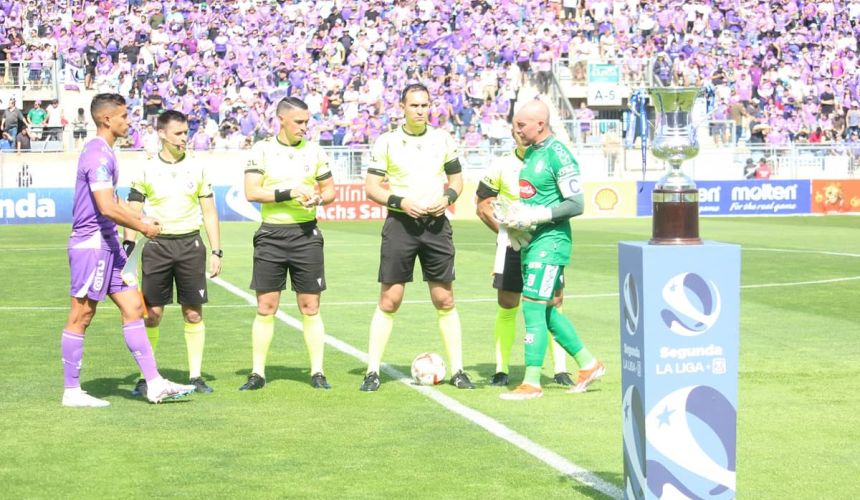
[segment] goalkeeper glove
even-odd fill
[[[126,257],[130,256],[136,245],[136,242],[132,240],[124,240],[122,243],[122,247],[126,255]]]
[[[514,251],[518,251],[528,245],[532,238],[532,234],[527,231],[520,231],[512,228],[508,228],[507,232],[511,247]]]
[[[520,203],[516,203],[508,213],[508,220],[504,222],[508,227],[522,231],[528,231],[532,230],[539,224],[551,221],[552,217],[551,208],[538,205],[527,205]]]

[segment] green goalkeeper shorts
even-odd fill
[[[523,262],[522,266],[523,276],[523,284],[522,295],[527,298],[535,300],[546,301],[551,301],[554,295],[554,291],[561,286],[561,282],[564,266],[549,264],[538,262]]]

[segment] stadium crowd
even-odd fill
[[[277,132],[269,108],[283,96],[299,96],[309,104],[314,122],[313,135],[324,145],[367,145],[401,118],[396,92],[410,81],[424,81],[432,92],[431,124],[453,131],[468,146],[503,141],[518,91],[528,77],[544,92],[550,81],[553,64],[568,60],[574,80],[583,79],[585,62],[619,62],[626,80],[635,84],[646,77],[646,62],[661,53],[669,56],[654,65],[655,76],[672,84],[708,87],[711,119],[733,120],[747,141],[774,144],[793,142],[824,143],[856,139],[860,131],[858,48],[860,0],[837,1],[771,0],[615,0],[323,0],[319,1],[253,0],[178,0],[24,1],[0,0],[0,59],[25,62],[28,85],[48,85],[47,62],[58,58],[66,73],[65,85],[127,95],[136,121],[130,144],[141,148],[157,142],[151,119],[164,109],[178,109],[189,115],[194,149],[249,147],[254,141]],[[728,140],[724,128],[712,127],[715,140]]]

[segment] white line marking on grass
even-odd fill
[[[812,285],[832,283],[860,280],[860,276],[855,276],[851,277],[837,278],[820,280],[797,282],[783,283],[758,284],[741,286],[741,288],[746,289],[780,287],[802,286],[807,285]]]
[[[801,286],[835,283],[860,280],[860,276],[796,282],[741,285],[741,289],[748,289]],[[32,311],[47,310],[51,311],[60,310],[67,311],[69,306],[0,306],[0,311]],[[577,294],[565,295],[564,299],[582,299],[613,298],[618,296],[617,292],[611,293],[587,294]],[[376,305],[378,301],[325,301],[326,307],[333,306]],[[479,303],[496,302],[497,297],[487,297],[483,298],[457,298],[456,303]],[[247,308],[248,304],[206,304],[205,309],[226,309]],[[430,304],[429,298],[424,300],[404,300],[402,304]],[[284,303],[279,306],[296,308],[295,303]],[[212,282],[218,282],[219,278],[214,278]],[[253,301],[250,305],[257,305]]]
[[[783,253],[802,253],[826,255],[852,257],[860,257],[860,254],[844,252],[825,251],[813,250],[791,249],[768,248],[762,247],[742,247],[743,250],[761,251]]]
[[[452,412],[483,428],[492,434],[520,448],[560,472],[589,487],[612,498],[623,498],[623,493],[621,489],[552,451],[532,441],[490,417],[461,403],[454,399],[430,387],[414,385],[411,378],[388,365],[383,363],[380,368],[389,376],[430,398]],[[352,346],[327,334],[326,342],[334,348],[363,362],[367,363],[367,354]],[[217,277],[210,280],[236,295],[244,299],[251,305],[256,305],[256,299],[251,294]],[[302,322],[279,310],[276,314],[277,318],[296,329],[303,330]]]

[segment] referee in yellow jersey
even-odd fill
[[[367,392],[377,391],[380,385],[379,373],[382,356],[393,327],[393,319],[402,302],[406,283],[413,281],[413,270],[416,257],[421,261],[424,280],[428,282],[431,300],[437,311],[439,328],[446,346],[452,377],[449,383],[461,389],[474,389],[473,385],[463,370],[461,332],[461,326],[454,302],[453,289],[455,252],[450,224],[445,214],[446,208],[456,200],[462,190],[462,177],[457,144],[448,132],[428,126],[427,121],[430,102],[429,91],[423,84],[409,84],[400,94],[406,124],[399,128],[381,135],[374,144],[366,182],[366,193],[369,198],[388,207],[388,215],[382,230],[381,254],[378,280],[381,284],[380,297],[370,325],[367,372],[360,389]]]
[[[145,322],[148,337],[154,351],[158,342],[160,325],[165,305],[172,303],[174,282],[183,316],[190,382],[198,393],[212,393],[201,374],[205,337],[202,307],[208,301],[206,271],[207,252],[200,235],[201,219],[205,228],[211,251],[209,271],[213,277],[220,273],[223,253],[220,246],[220,226],[212,189],[202,162],[185,156],[188,133],[187,117],[179,111],[167,110],[157,118],[157,130],[161,143],[161,150],[132,181],[128,199],[131,208],[139,213],[144,209],[147,215],[161,221],[163,229],[157,237],[145,243],[141,253],[142,288],[147,310]],[[136,232],[125,228],[123,245],[128,255],[134,249]],[[135,386],[134,395],[146,395],[146,382],[142,377]]]
[[[317,225],[316,206],[333,202],[335,198],[334,182],[325,153],[319,145],[305,139],[310,115],[306,104],[298,98],[286,97],[277,104],[276,115],[281,127],[277,136],[255,143],[245,172],[244,187],[247,200],[261,203],[262,224],[255,234],[252,278],[250,287],[256,291],[257,313],[252,326],[252,372],[240,390],[255,390],[264,387],[266,358],[274,331],[274,318],[288,274],[302,316],[304,337],[310,358],[311,386],[327,390],[330,386],[323,372],[324,326],[319,312],[321,292],[326,289],[323,252],[323,236]]]

